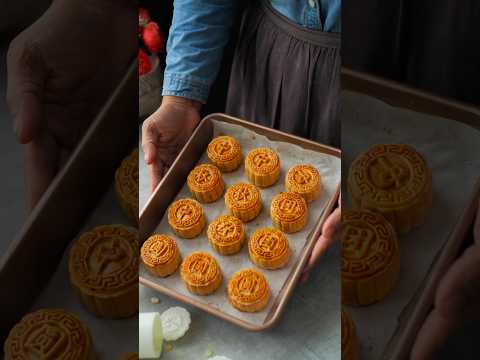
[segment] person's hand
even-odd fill
[[[27,203],[29,210],[34,207],[78,142],[108,96],[119,81],[130,63],[135,57],[137,46],[136,40],[132,35],[137,29],[136,5],[132,2],[130,7],[126,1],[114,2],[110,0],[55,0],[47,11],[33,24],[16,37],[10,45],[7,58],[8,79],[7,102],[14,117],[14,129],[19,142],[25,144]]]
[[[301,278],[301,282],[306,282],[308,279],[311,271],[316,264],[319,260],[321,256],[326,250],[334,241],[337,238],[341,223],[341,195],[338,202],[338,207],[328,216],[323,225],[321,233],[319,237],[316,242],[308,261],[303,271]]]
[[[164,96],[160,108],[154,113],[146,119],[142,127],[142,146],[145,157],[145,162],[148,166],[150,175],[151,191],[155,189],[159,182],[173,162],[180,151],[190,137],[200,120],[200,112],[201,104],[195,101],[179,97],[169,96]]]
[[[420,330],[411,353],[411,360],[428,360],[435,359],[439,351],[451,335],[468,320],[480,319],[480,203],[474,227],[474,242],[451,267],[441,281],[436,291],[434,307]]]

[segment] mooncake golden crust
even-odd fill
[[[115,174],[115,190],[120,204],[125,213],[131,220],[134,224],[138,225],[139,220],[138,191],[139,181],[138,166],[139,151],[137,147],[129,156],[124,159]]]
[[[81,235],[71,248],[69,256],[69,274],[72,285],[80,300],[87,309],[96,316],[110,318],[122,318],[138,314],[138,233],[136,229],[122,225],[104,225],[95,228]]]
[[[351,317],[349,313],[342,307],[341,316],[341,346],[342,360],[358,360],[360,352],[358,338],[356,332],[355,326]]]
[[[245,159],[245,173],[250,182],[259,187],[268,187],[274,184],[278,180],[280,173],[280,160],[278,154],[273,150],[269,148],[257,148],[250,151]]]
[[[12,329],[4,345],[4,351],[5,359],[44,359],[75,360],[93,360],[96,358],[92,343],[90,332],[84,323],[75,315],[62,309],[43,309],[25,315]]]
[[[168,210],[168,222],[174,232],[180,237],[189,239],[198,236],[202,231],[206,222],[204,212],[202,206],[196,201],[192,199],[180,199],[171,204]]]
[[[210,244],[217,252],[223,255],[229,255],[237,253],[241,250],[245,239],[245,230],[242,221],[236,217],[227,215],[228,216],[220,216],[213,221],[208,227],[207,233]]]
[[[307,223],[308,215],[308,208],[305,199],[299,194],[292,192],[283,192],[276,195],[271,202],[271,210],[270,210],[272,221],[274,227],[286,233],[293,233],[302,230]]]
[[[225,186],[222,176],[219,170],[216,166],[209,164],[202,164],[195,167],[190,173],[187,179],[188,186],[193,196],[200,202],[205,203],[209,203],[217,201],[223,194]]]
[[[258,312],[265,308],[269,301],[270,297],[270,290],[267,280],[263,274],[253,269],[244,269],[235,273],[229,280],[227,289],[229,301],[233,307],[243,312]]]
[[[233,171],[237,169],[241,163],[242,159],[242,151],[241,146],[238,141],[234,138],[230,136],[218,136],[211,141],[207,148],[207,155],[209,159],[220,171],[225,172],[229,172]]]
[[[342,265],[341,269],[342,279],[342,299],[345,304],[354,305],[368,305],[384,299],[396,285],[400,269],[400,256],[398,242],[394,228],[381,214],[365,211],[347,210],[342,213],[341,243],[342,247]]]
[[[259,267],[272,270],[281,268],[287,265],[290,255],[290,250],[287,237],[279,230],[271,228],[263,228],[255,231],[250,238],[248,245],[250,259]]]
[[[207,253],[201,252],[194,252],[186,257],[181,266],[181,276],[188,290],[192,293],[198,295],[208,295],[216,291],[220,287],[222,280],[221,268],[215,258]]]
[[[312,165],[306,164],[301,164],[293,167],[288,170],[285,180],[285,186],[287,191],[297,193],[303,197],[307,203],[313,202],[321,193],[322,187],[321,178],[319,172]]]
[[[141,258],[147,270],[156,275],[162,277],[168,276],[175,272],[181,261],[180,252],[174,239],[164,234],[156,234],[147,239],[142,246],[141,251]]]
[[[225,195],[225,203],[231,214],[236,217],[245,222],[251,221],[257,217],[261,211],[262,205],[261,193],[253,184],[237,183],[228,188]]]
[[[375,145],[355,160],[351,165],[347,181],[348,191],[355,207],[369,210],[381,213],[394,226],[398,233],[406,233],[414,227],[423,223],[432,203],[432,174],[422,156],[410,146],[401,144]]]

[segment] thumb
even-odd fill
[[[47,74],[47,69],[42,57],[40,49],[33,43],[20,43],[14,40],[10,46],[7,57],[7,100],[10,110],[14,116],[14,128],[18,141],[23,144],[31,142],[37,135],[40,131],[42,123],[43,109],[42,105],[44,86]]]
[[[152,165],[156,161],[157,147],[157,142],[158,134],[154,123],[148,119],[146,119],[142,127],[142,146],[145,156],[144,160],[147,165]]]

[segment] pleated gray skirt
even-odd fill
[[[273,9],[267,1],[253,3],[244,14],[231,71],[226,108],[227,113],[259,124],[277,129],[322,143],[340,147],[340,125],[338,117],[341,60],[340,55],[340,35],[307,29],[296,24]]]

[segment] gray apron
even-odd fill
[[[226,108],[228,114],[249,120],[259,124],[277,129],[322,143],[339,147],[340,143],[340,123],[337,117],[339,102],[341,60],[340,55],[340,34],[311,30],[294,23],[273,9],[267,1],[251,5],[244,14],[231,71]]]

